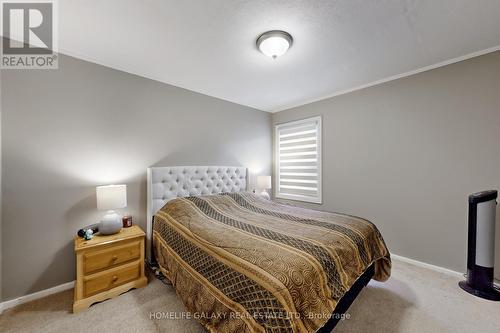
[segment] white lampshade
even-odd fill
[[[97,208],[100,210],[110,210],[127,207],[126,185],[108,185],[106,186],[100,186],[96,187]]]
[[[259,189],[270,189],[271,187],[271,176],[258,176],[257,179],[257,185]]]

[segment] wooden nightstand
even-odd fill
[[[127,228],[123,228],[119,233],[107,236],[96,234],[92,239],[88,241],[76,236],[74,242],[74,248],[76,253],[77,269],[77,276],[74,294],[73,312],[75,313],[87,308],[92,304],[117,296],[130,289],[147,286],[147,279],[145,275],[144,259],[145,251],[145,234],[138,225]]]

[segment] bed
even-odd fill
[[[371,278],[381,281],[389,279],[391,266],[390,255],[382,237],[375,225],[364,219],[347,215],[309,210],[266,200],[257,195],[247,191],[247,169],[240,167],[165,167],[148,169],[148,198],[147,259],[156,262],[161,271],[170,281],[189,312],[210,332],[330,332],[354,299]]]

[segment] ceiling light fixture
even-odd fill
[[[284,31],[278,30],[274,30],[272,31],[268,31],[260,35],[257,39],[256,43],[259,50],[265,55],[273,58],[274,59],[284,54],[291,47],[293,40],[292,36],[288,33]]]

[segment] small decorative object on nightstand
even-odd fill
[[[92,229],[88,229],[85,231],[84,238],[86,240],[91,240],[93,237],[93,231]]]
[[[97,234],[90,240],[86,240],[78,236],[75,237],[74,244],[77,266],[77,276],[74,294],[73,312],[75,313],[88,308],[91,304],[115,297],[133,288],[139,288],[147,285],[147,279],[145,275],[144,259],[145,251],[145,234],[139,226],[135,225],[131,227],[122,229],[119,233],[112,235],[103,235]]]
[[[261,189],[262,191],[260,194],[262,197],[268,200],[270,200],[270,196],[266,189],[271,189],[271,176],[258,176],[257,179],[257,185],[260,191]]]
[[[123,227],[126,228],[131,227],[133,223],[132,222],[132,216],[130,215],[124,215],[122,218]]]
[[[100,186],[96,187],[97,208],[100,210],[107,210],[107,214],[102,217],[99,227],[99,232],[104,235],[110,235],[119,232],[123,225],[122,218],[113,210],[119,208],[124,208],[127,206],[126,185],[110,185],[106,186]]]

